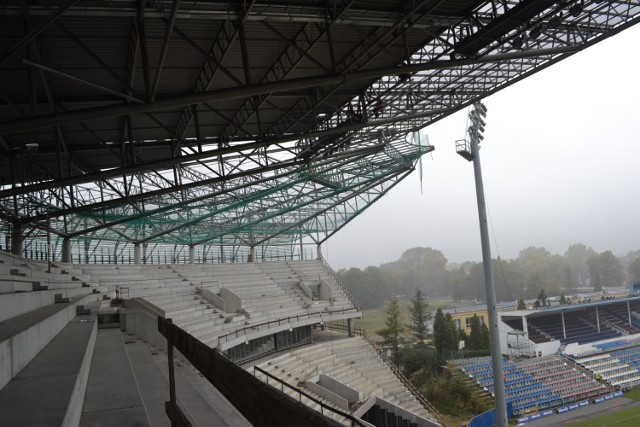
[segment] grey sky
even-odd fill
[[[542,246],[553,253],[562,254],[570,244],[581,242],[600,252],[609,249],[618,255],[640,248],[640,89],[640,24],[485,99],[488,110],[486,131],[481,154],[493,257],[513,258],[527,246]],[[334,268],[375,265],[397,259],[404,250],[417,245],[441,250],[450,262],[481,259],[475,191],[472,165],[455,153],[454,142],[464,136],[467,111],[463,111],[424,130],[437,150],[423,158],[423,192],[421,196],[418,170],[335,236],[323,248],[324,254]]]

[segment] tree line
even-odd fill
[[[484,411],[488,408],[487,404],[478,399],[474,393],[475,387],[466,384],[463,377],[454,369],[441,369],[446,363],[446,356],[457,352],[460,347],[460,342],[464,342],[464,349],[471,351],[475,350],[490,354],[489,331],[476,314],[470,321],[470,334],[456,327],[451,315],[438,308],[434,317],[429,307],[429,301],[418,288],[408,307],[410,321],[408,325],[402,324],[401,305],[396,297],[391,298],[386,305],[385,327],[377,332],[383,339],[382,344],[383,348],[390,352],[392,362],[401,368],[406,376],[419,388],[424,395],[444,413],[450,415],[454,414],[467,416]],[[433,317],[433,334],[429,333],[429,325]]]
[[[563,291],[566,295],[586,286],[598,292],[605,287],[621,287],[627,282],[640,281],[640,250],[631,252],[622,257],[617,257],[609,250],[599,253],[581,243],[569,246],[563,255],[553,255],[543,247],[530,247],[523,249],[515,259],[492,259],[497,301],[515,301],[520,298],[526,299],[535,298],[543,288],[549,296],[559,296]],[[380,307],[384,302],[397,295],[408,295],[419,288],[428,298],[451,298],[455,301],[470,300],[485,300],[485,291],[483,263],[470,261],[459,264],[449,263],[441,251],[430,248],[416,247],[405,251],[398,260],[375,267],[341,269],[337,273],[339,279],[365,308]]]

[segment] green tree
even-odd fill
[[[559,304],[563,305],[567,303],[566,298],[563,292],[560,297]]]
[[[389,302],[385,311],[387,316],[385,322],[385,328],[377,332],[383,339],[383,345],[386,346],[391,347],[392,353],[392,360],[398,366],[400,362],[400,346],[402,343],[402,333],[405,331],[400,318],[400,307],[397,298],[393,297]]]
[[[523,299],[522,298],[518,300],[517,310],[526,310],[527,308],[527,307]]]
[[[411,302],[411,305],[409,309],[410,325],[413,335],[419,345],[422,345],[427,335],[428,322],[431,320],[431,314],[428,309],[429,307],[429,301],[424,296],[420,290],[416,289],[415,295]]]
[[[441,309],[438,307],[434,320],[434,344],[439,354],[441,355],[443,349],[454,350],[458,350],[458,339],[456,327],[450,314],[444,315]]]
[[[536,303],[537,301],[538,305],[539,306],[546,306],[548,303],[548,299],[544,290],[545,289],[541,289],[537,297]]]
[[[468,345],[465,347],[471,350],[485,350],[489,348],[489,341],[488,330],[485,325],[481,323],[480,318],[475,314],[470,321],[470,326],[471,332],[470,332]]]

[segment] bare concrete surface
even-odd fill
[[[138,427],[151,425],[148,418],[133,375],[127,356],[121,331],[117,329],[99,329],[95,346],[80,423],[81,427],[110,426],[123,427],[127,426]]]
[[[62,424],[82,363],[95,321],[93,317],[88,321],[82,322],[78,316],[58,333],[48,345],[20,372],[0,391],[0,425],[13,426],[28,426],[57,427]],[[28,323],[33,320],[22,318],[20,322]]]
[[[213,426],[228,427],[251,427],[250,423],[227,401],[221,393],[217,390],[204,378],[198,372],[194,367],[187,362],[176,358],[177,365],[175,369],[176,393],[179,405],[195,427]],[[156,365],[168,382],[168,364],[166,352],[153,356]],[[168,384],[166,390],[168,391]]]
[[[69,302],[63,303],[56,303],[45,306],[24,314],[0,322],[0,342],[10,338],[27,329],[39,323],[72,304],[74,304],[78,301],[73,299]]]

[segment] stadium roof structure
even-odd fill
[[[46,229],[59,238],[130,244],[293,246],[306,238],[320,245],[414,170],[420,157],[434,148],[421,140],[419,130],[491,94],[639,22],[639,1],[579,0],[452,0],[372,1],[350,0],[187,1],[101,0],[27,1],[5,0],[0,11],[0,207],[6,235],[11,230],[36,238]]]

